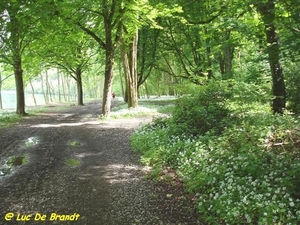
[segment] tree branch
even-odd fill
[[[90,35],[101,47],[101,48],[106,49],[106,45],[102,40],[101,38],[100,38],[92,31],[78,22],[76,22],[76,26],[77,24],[79,28],[83,30],[86,34]]]

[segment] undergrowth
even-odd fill
[[[171,113],[174,107],[174,99],[162,99],[158,98],[156,99],[149,99],[139,100],[139,103],[137,108],[128,108],[128,107],[127,103],[121,103],[114,107],[111,112],[109,117],[113,119],[124,118],[133,118],[137,116],[141,116],[150,115],[156,116],[162,113],[167,114]]]
[[[8,126],[17,122],[21,120],[22,118],[22,117],[14,113],[10,112],[1,112],[0,115],[0,128],[3,127]]]
[[[202,219],[209,224],[297,224],[300,219],[300,134],[298,118],[288,114],[282,115],[274,115],[268,111],[268,105],[261,101],[255,101],[247,104],[248,108],[240,104],[240,99],[236,99],[236,93],[229,95],[224,86],[211,85],[207,87],[202,87],[198,95],[178,101],[172,118],[160,118],[136,131],[131,138],[131,142],[135,151],[141,153],[141,158],[144,163],[153,167],[155,173],[165,166],[175,169],[184,181],[186,189],[196,194],[197,198],[197,208]]]

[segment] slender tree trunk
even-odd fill
[[[119,68],[120,83],[121,86],[122,96],[125,101],[125,94],[123,82],[122,73],[122,64],[121,59],[118,64]]]
[[[32,84],[32,82],[30,79],[29,83],[32,91],[32,95],[34,102],[35,106],[37,106],[37,103],[34,92],[34,88]]]
[[[173,76],[169,75],[168,76],[168,93],[170,96],[174,96],[175,94],[173,86],[174,81],[173,80]]]
[[[150,93],[149,93],[147,81],[144,82],[144,83],[146,95],[149,100],[150,97]]]
[[[46,77],[46,83],[45,81],[46,85],[46,93],[48,100],[48,102],[53,102],[51,91],[51,88],[48,74],[48,70],[46,69],[45,73]]]
[[[212,55],[211,52],[211,47],[210,38],[206,38],[205,40],[206,48],[206,56],[208,72],[207,78],[209,79],[213,78],[212,62],[211,55]],[[207,28],[204,28],[205,35],[208,37],[208,32]]]
[[[44,98],[45,104],[48,104],[48,100],[45,92],[44,83],[42,72],[40,76],[41,82],[42,91]]]
[[[83,94],[82,79],[82,72],[80,67],[79,66],[76,70],[76,76],[77,92],[77,99],[78,105],[84,105],[83,102]]]
[[[267,51],[272,78],[272,93],[274,97],[272,104],[272,109],[274,113],[282,114],[285,108],[286,101],[285,86],[283,71],[280,61],[280,56],[279,39],[276,31],[275,20],[275,3],[273,0],[269,0],[265,3],[258,3],[257,8],[262,17],[263,23],[264,21],[265,30],[267,45]]]
[[[93,78],[93,83],[92,87],[93,91],[93,96],[94,94],[95,98],[100,98],[100,95],[101,91],[98,86],[100,86],[96,84],[101,83],[101,81],[97,79],[96,74]],[[102,92],[103,94],[103,89]]]
[[[61,89],[60,84],[61,86],[60,81],[61,78],[59,69],[57,69],[57,73],[58,85],[58,101],[61,102]]]
[[[122,38],[121,43],[121,52],[123,60],[124,69],[125,77],[126,87],[128,102],[128,108],[136,108],[138,105],[138,90],[137,69],[137,56],[138,34],[138,29],[132,39],[132,43],[129,45],[129,49],[130,50],[126,51],[126,46],[124,38]]]
[[[70,79],[68,76],[66,79],[67,93],[68,93],[67,96],[67,102],[70,102],[71,100],[71,90],[70,83]]]
[[[66,87],[65,74],[62,74],[61,79],[62,77],[62,89],[64,100],[64,102],[67,102],[66,91]]]
[[[54,102],[55,102],[55,99],[56,95],[55,90],[53,86],[53,84],[51,80],[51,76],[50,78],[48,77],[50,91],[51,101]]]

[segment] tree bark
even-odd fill
[[[107,48],[106,51],[105,70],[105,76],[103,92],[102,111],[102,116],[106,117],[109,115],[111,106],[111,91],[113,79],[114,73],[113,75],[114,57],[114,49],[111,45],[111,48]]]
[[[32,92],[32,96],[34,101],[35,106],[37,106],[37,103],[34,92],[34,88],[31,80],[29,82]]]
[[[79,66],[76,70],[76,76],[77,92],[77,99],[78,105],[84,105],[83,102],[83,94],[82,79],[82,71],[80,67]]]
[[[14,56],[14,72],[15,76],[16,92],[17,102],[16,109],[16,113],[22,115],[26,115],[25,108],[25,100],[24,91],[23,74],[22,67],[21,56],[22,55],[18,54]]]
[[[122,96],[125,102],[125,92],[123,83],[122,72],[122,64],[121,59],[118,64],[119,66],[119,70],[120,82],[122,94]]]
[[[47,101],[46,103],[49,104],[51,100],[50,96],[51,96],[49,85],[48,78],[48,73],[46,68],[45,73],[45,78],[46,92],[45,93]]]
[[[264,22],[266,39],[267,43],[267,49],[268,59],[270,67],[272,78],[272,93],[274,96],[272,103],[272,107],[273,113],[277,113],[282,114],[286,106],[286,101],[285,84],[284,80],[283,71],[280,61],[280,54],[279,39],[276,31],[275,20],[275,3],[273,0],[269,0],[265,3],[259,3],[257,6],[258,12],[261,14],[263,22]]]
[[[138,30],[136,30],[136,32],[133,37],[131,42],[128,47],[128,51],[124,38],[122,38],[121,43],[121,54],[122,56],[124,69],[126,86],[126,92],[127,98],[128,108],[136,108],[138,105],[138,86],[137,65],[137,56],[138,34]]]
[[[11,48],[12,54],[12,58],[14,74],[15,77],[16,91],[17,102],[16,107],[16,113],[22,115],[26,115],[25,108],[24,84],[23,81],[22,59],[21,43],[20,32],[20,26],[21,26],[15,14],[15,10],[11,8],[12,9],[9,9],[10,16],[11,30],[10,39],[11,37],[12,50]]]
[[[59,69],[57,69],[57,73],[58,87],[58,101],[61,102],[61,89],[60,84],[61,86],[60,81],[61,77],[60,79],[60,73]]]

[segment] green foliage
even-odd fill
[[[213,129],[216,133],[220,134],[227,124],[225,120],[229,113],[229,111],[226,106],[226,99],[228,96],[225,85],[218,85],[211,83],[210,85],[206,86],[200,88],[200,93],[194,96],[183,97],[178,101],[173,114],[172,122],[170,126],[171,133],[177,135],[183,134],[192,135],[202,135],[209,131]]]
[[[208,224],[296,224],[300,219],[300,155],[299,146],[300,140],[299,121],[290,115],[273,115],[263,107],[261,102],[248,105],[248,110],[237,101],[233,95],[227,102],[232,111],[220,121],[231,121],[230,126],[222,127],[222,132],[215,132],[214,125],[218,127],[218,123],[214,123],[209,131],[197,135],[177,132],[183,128],[175,129],[174,118],[164,119],[159,119],[141,128],[134,133],[131,139],[133,148],[142,155],[142,161],[155,168],[155,173],[159,174],[158,170],[164,166],[176,168],[178,173],[183,178],[188,190],[197,194],[197,207],[202,219]],[[186,116],[180,118],[184,121],[192,119],[188,117],[193,114],[189,112],[190,108],[182,108]],[[214,98],[212,94],[212,101],[219,102],[219,97]],[[177,106],[174,115],[180,111]],[[192,106],[192,98],[190,98],[189,106]],[[206,116],[199,111],[199,115]],[[193,103],[197,105],[198,101]],[[239,107],[243,108],[242,112]]]
[[[287,94],[288,106],[287,104],[288,109],[296,113],[300,113],[300,71],[298,65],[295,63],[290,63],[288,67],[287,65],[286,75],[287,81]]]
[[[73,158],[69,158],[71,159],[67,159],[65,162],[66,165],[71,167],[75,167],[80,165],[81,164],[80,160]]]
[[[9,125],[17,122],[21,120],[21,117],[18,115],[12,113],[2,112],[0,114],[0,127],[9,126]]]

